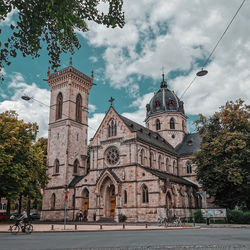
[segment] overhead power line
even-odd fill
[[[238,13],[242,7],[246,0],[243,0],[241,4],[234,15],[229,23],[221,36],[217,42],[213,49],[209,55],[206,59],[203,65],[202,66],[202,71],[203,69],[207,64],[212,55],[215,51],[222,39],[231,25]],[[186,89],[185,89],[180,97],[181,99],[187,91],[192,85],[196,79],[197,78],[197,74],[190,83]]]

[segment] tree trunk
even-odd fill
[[[18,209],[18,213],[21,214],[22,210],[22,194],[20,194],[19,199]]]
[[[6,212],[7,214],[7,218],[11,217],[10,216],[11,202],[11,201],[9,198],[7,201],[7,208]]]

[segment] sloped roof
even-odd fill
[[[176,153],[173,147],[159,134],[127,118],[121,115],[119,115],[120,117],[126,125],[130,130],[132,132],[136,132],[137,138],[138,139],[142,141],[150,144],[160,148],[165,151],[172,152],[170,153],[176,154]]]
[[[192,186],[198,187],[195,183],[181,177],[168,173],[162,172],[158,170],[143,166],[139,166],[154,175],[158,177],[163,180],[169,180],[173,182],[187,185]]]
[[[75,176],[69,184],[68,187],[69,188],[75,187],[75,185],[83,179],[86,175],[82,176]]]
[[[185,135],[182,143],[177,147],[176,151],[180,156],[184,156],[187,155],[187,156],[191,155],[195,152],[198,152],[200,148],[201,138],[199,134],[198,133],[194,133],[192,134],[187,134]]]

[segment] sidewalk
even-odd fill
[[[114,231],[135,230],[166,230],[187,229],[197,229],[201,228],[199,226],[195,226],[185,225],[181,227],[169,227],[153,225],[143,224],[140,225],[126,224],[75,224],[77,225],[68,224],[65,226],[65,230],[63,224],[56,224],[58,223],[52,224],[53,223],[49,224],[33,224],[33,232],[91,232],[110,231]],[[10,227],[14,224],[0,224],[0,233],[8,233]]]
[[[120,224],[122,223],[96,224],[73,224],[69,222],[64,229],[64,224],[55,222],[56,223],[40,224],[33,224],[33,232],[49,232],[47,233],[54,232],[94,232],[109,231],[140,230],[168,230],[189,229],[212,228],[246,228],[250,229],[250,225],[230,224],[212,224],[208,225],[204,224],[195,224],[195,226],[192,224],[186,224],[181,227],[171,227],[159,226],[155,224],[144,224],[142,223],[138,224],[128,223]],[[0,233],[8,233],[10,227],[14,224],[0,224]]]

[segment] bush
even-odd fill
[[[118,216],[119,220],[119,222],[125,222],[127,219],[126,215],[122,214],[119,214],[119,218]]]
[[[234,224],[250,224],[250,211],[246,211],[244,212],[241,210],[227,210],[227,219],[229,223]]]
[[[197,210],[195,210],[194,213],[194,218],[196,223],[205,223],[205,220],[202,216],[201,210],[199,209]]]

